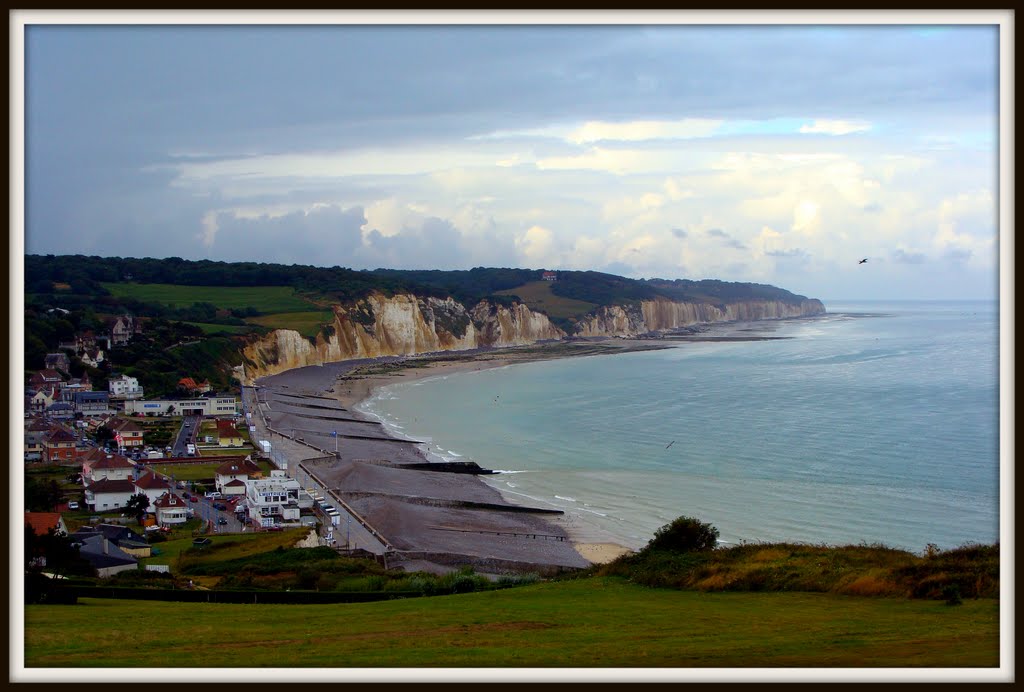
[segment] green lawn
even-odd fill
[[[287,329],[296,331],[304,336],[313,337],[320,331],[322,326],[333,322],[334,312],[327,310],[320,311],[288,312],[265,315],[258,317],[247,318],[248,322],[272,329]]]
[[[102,286],[115,296],[165,304],[172,307],[188,307],[197,302],[207,302],[224,309],[252,307],[264,313],[291,312],[309,311],[313,304],[295,293],[294,287],[270,286],[250,287],[190,286],[167,284],[118,283],[103,282]]]
[[[574,299],[561,297],[552,293],[552,283],[542,280],[528,283],[516,288],[496,292],[496,295],[514,295],[520,297],[530,309],[541,311],[554,318],[563,318],[576,317],[597,308],[596,304]]]
[[[25,667],[396,667],[727,667],[997,667],[999,663],[999,603],[995,600],[971,600],[953,608],[940,601],[850,597],[803,593],[707,593],[644,588],[615,578],[590,578],[487,592],[362,604],[316,605],[245,605],[81,599],[79,606],[25,606]],[[159,657],[124,655],[125,641],[136,651],[159,652]],[[187,626],[166,627],[187,617]]]

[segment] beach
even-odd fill
[[[440,572],[468,563],[481,572],[499,573],[531,571],[548,574],[610,561],[629,550],[555,509],[525,506],[520,497],[508,496],[483,480],[486,471],[471,463],[444,463],[432,457],[418,441],[394,437],[376,419],[358,409],[379,387],[456,373],[503,367],[517,363],[678,347],[686,340],[771,338],[772,323],[727,323],[680,331],[666,339],[597,338],[536,344],[528,346],[347,361],[300,368],[260,379],[257,384],[271,439],[277,449],[302,462],[291,473],[304,480],[315,479],[353,519],[345,524],[348,541],[378,554],[388,553],[391,564]],[[352,541],[353,525],[361,537]]]

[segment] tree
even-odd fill
[[[140,522],[145,514],[150,504],[149,497],[143,493],[138,493],[129,498],[125,506],[126,510],[135,516],[136,520]]]
[[[55,479],[47,482],[41,482],[31,477],[27,477],[24,488],[26,509],[30,511],[51,512],[63,501],[63,492]]]
[[[644,551],[663,550],[677,552],[689,552],[713,550],[716,546],[720,531],[712,525],[702,522],[695,518],[683,516],[659,528],[645,548]]]

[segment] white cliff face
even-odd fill
[[[501,306],[483,301],[470,310],[452,299],[420,298],[410,295],[383,296],[372,295],[351,307],[334,306],[335,319],[327,334],[321,333],[314,343],[292,330],[278,330],[248,345],[242,353],[252,364],[246,368],[247,376],[254,378],[298,367],[345,360],[452,350],[463,350],[487,346],[497,347],[530,344],[547,339],[560,339],[566,335],[548,321],[547,315],[530,311],[525,305]]]
[[[476,348],[527,345],[540,341],[565,338],[566,334],[551,323],[546,315],[531,311],[525,304],[497,305],[484,300],[469,309],[452,299],[420,298],[410,295],[385,296],[374,294],[350,307],[334,306],[334,324],[312,342],[293,330],[277,330],[250,343],[242,352],[247,361],[246,374],[251,379],[298,367],[345,360]],[[638,305],[602,307],[577,323],[574,336],[635,336],[649,332],[711,322],[774,319],[821,314],[826,310],[819,300],[806,300],[797,305],[773,301],[751,301],[720,306],[659,300],[642,302]]]

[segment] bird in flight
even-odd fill
[[[864,258],[859,261],[858,264],[863,264],[868,262],[868,258]]]
[[[674,440],[670,442],[669,445],[666,446],[666,450],[667,449],[673,445],[675,441]]]

